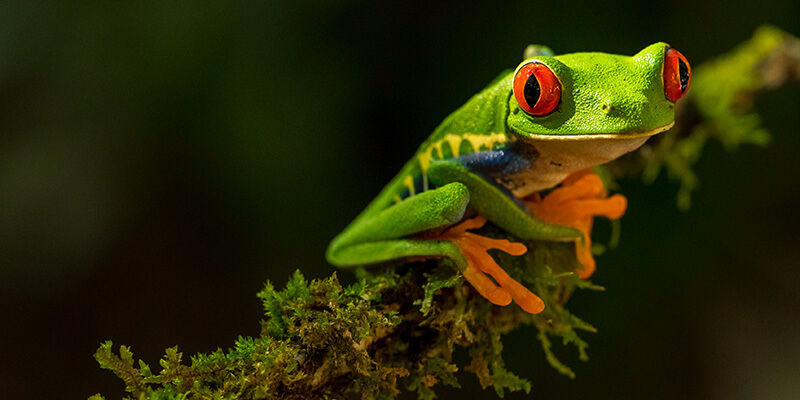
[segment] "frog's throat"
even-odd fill
[[[629,134],[593,134],[550,136],[535,136],[522,139],[529,145],[534,148],[537,156],[531,168],[521,172],[507,179],[506,185],[516,196],[522,198],[539,191],[551,188],[560,183],[569,175],[577,171],[606,163],[641,147],[649,137],[672,127],[675,122],[645,132]]]
[[[632,139],[652,136],[670,129],[674,126],[674,121],[666,125],[642,132],[624,133],[606,133],[584,134],[569,134],[547,135],[534,135],[525,139],[537,140],[572,141],[584,141],[596,139]]]

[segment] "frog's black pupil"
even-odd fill
[[[689,80],[689,71],[687,66],[683,60],[679,60],[679,75],[681,87],[681,93],[685,92],[687,88]]]
[[[529,106],[533,108],[538,101],[540,96],[541,90],[538,80],[532,73],[528,78],[525,84],[523,94],[524,92],[524,97]]]

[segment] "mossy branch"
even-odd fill
[[[268,282],[259,294],[266,315],[259,338],[239,337],[230,350],[192,356],[187,366],[177,347],[167,349],[158,374],[153,374],[148,364],[140,360],[135,368],[131,349],[122,345],[116,355],[109,340],[94,354],[101,367],[112,371],[123,380],[132,399],[234,398],[277,399],[340,399],[358,394],[365,399],[394,399],[403,388],[417,392],[419,399],[433,399],[435,385],[459,386],[452,354],[459,346],[467,349],[472,362],[462,367],[475,375],[482,388],[492,387],[501,398],[506,391],[531,391],[530,382],[505,369],[502,354],[502,335],[523,325],[534,325],[548,362],[563,375],[574,377],[573,371],[557,359],[551,350],[553,337],[560,337],[563,344],[575,346],[581,360],[587,360],[587,343],[578,336],[579,331],[595,332],[593,327],[572,314],[563,306],[577,289],[602,290],[574,273],[579,266],[570,243],[528,242],[529,252],[516,258],[500,252],[492,254],[510,275],[542,297],[546,307],[542,314],[530,315],[516,306],[496,307],[477,294],[448,260],[431,260],[379,270],[357,271],[358,282],[342,288],[335,273],[326,279],[307,281],[298,270],[281,291]],[[766,144],[770,137],[751,108],[754,95],[800,78],[800,41],[776,28],[764,26],[748,41],[727,55],[695,68],[691,92],[677,113],[676,128],[654,139],[646,147],[606,167],[611,178],[637,174],[652,182],[662,169],[682,183],[678,195],[680,207],[689,206],[689,194],[698,185],[692,167],[707,140],[716,139],[732,150],[743,143]],[[480,234],[498,238],[508,238],[505,233],[488,224]]]

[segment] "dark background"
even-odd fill
[[[542,1],[475,2],[241,1],[202,1],[85,2],[4,4],[0,13],[0,392],[4,398],[84,398],[99,391],[110,398],[123,397],[123,382],[98,366],[91,355],[104,339],[127,345],[156,370],[164,348],[178,344],[186,355],[229,347],[238,335],[258,335],[262,311],[255,294],[267,279],[281,286],[297,267],[311,278],[326,277],[333,269],[324,260],[325,245],[374,196],[439,122],[504,69],[516,67],[527,43],[545,43],[558,52],[593,51],[633,54],[655,41],[667,41],[697,65],[747,39],[758,25],[768,22],[799,35],[800,2],[769,0],[754,2],[628,1],[615,4]],[[574,381],[557,374],[546,364],[532,327],[508,334],[505,345],[508,368],[533,382],[534,398],[796,399],[800,390],[799,237],[800,175],[797,168],[800,93],[795,86],[766,94],[755,103],[775,141],[767,150],[749,145],[729,154],[717,142],[708,146],[696,168],[702,183],[690,212],[676,210],[676,184],[663,177],[651,186],[625,180],[622,190],[630,201],[619,248],[601,257],[593,280],[609,290],[577,293],[569,309],[600,328],[598,334],[586,334],[591,361],[581,363],[572,348],[557,352],[579,375]],[[481,391],[473,374],[460,375],[472,398],[497,398],[492,391]],[[442,391],[442,398],[464,397],[464,391]]]

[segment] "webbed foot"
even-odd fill
[[[557,188],[543,198],[538,193],[526,198],[525,202],[532,212],[534,217],[540,220],[551,224],[571,227],[580,230],[583,234],[583,239],[577,239],[575,244],[577,258],[584,268],[577,271],[578,275],[585,280],[595,272],[596,264],[591,251],[591,233],[594,216],[604,216],[610,219],[619,219],[624,213],[627,206],[627,199],[618,193],[609,197],[600,178],[590,169],[585,169],[572,174]]]
[[[543,300],[531,292],[524,286],[509,276],[486,251],[490,249],[498,249],[512,255],[523,255],[527,250],[526,246],[520,243],[513,243],[503,239],[494,239],[478,235],[466,230],[481,228],[486,222],[485,218],[479,216],[472,219],[466,220],[450,228],[434,239],[448,240],[454,243],[460,250],[467,261],[467,267],[461,272],[466,280],[484,297],[491,302],[498,305],[509,305],[512,300],[524,310],[533,314],[540,313],[544,308]],[[484,274],[489,275],[495,280],[496,284]]]

